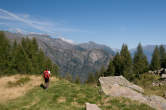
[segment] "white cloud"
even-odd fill
[[[20,33],[24,34],[28,34],[28,32],[22,29],[18,28],[9,28],[8,30],[12,32]]]
[[[63,37],[58,38],[66,42],[71,44],[75,44],[75,42],[71,40],[67,39]]]
[[[9,28],[14,28],[14,25],[16,29],[19,28],[30,26],[32,28],[38,29],[37,30],[42,32],[42,33],[51,35],[53,36],[57,34],[55,33],[68,32],[77,32],[81,31],[79,29],[67,28],[66,28],[63,26],[60,27],[56,25],[57,23],[45,21],[42,21],[34,18],[28,14],[16,14],[3,9],[0,9],[0,19],[6,20],[11,22],[8,22],[4,24],[7,25],[7,23],[11,25],[8,26],[12,25],[10,24],[13,20],[16,25],[11,24],[13,25]],[[21,25],[20,27],[20,23],[24,24],[24,26]],[[4,22],[0,21],[0,24]],[[18,22],[15,22],[16,21]]]
[[[28,14],[16,14],[19,16],[25,18],[30,18],[30,15]]]
[[[3,18],[3,16],[1,16],[1,18],[6,19],[5,18],[9,20],[9,19],[13,19],[12,18],[16,20],[24,23],[32,27],[44,32],[50,33],[54,33],[54,32],[46,29],[45,27],[37,25],[37,24],[34,23],[36,22],[23,18],[22,18],[13,13],[7,11],[2,9],[0,9],[0,13],[1,12],[9,16],[7,18],[6,16]]]

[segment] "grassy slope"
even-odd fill
[[[151,110],[153,109],[143,104],[139,104],[138,102],[134,101],[130,101],[129,99],[119,98],[114,98],[106,96],[103,94],[99,95],[98,88],[93,87],[88,85],[80,85],[74,84],[64,80],[59,80],[51,83],[50,86],[48,90],[44,90],[40,87],[36,87],[28,92],[27,94],[16,99],[12,100],[9,101],[4,104],[0,104],[0,110],[85,110],[85,104],[86,102],[93,103],[97,104],[103,110]]]
[[[136,84],[140,86],[145,90],[145,94],[148,95],[154,95],[163,96],[165,93],[166,89],[166,85],[157,86],[153,86],[152,83],[155,82],[159,82],[160,76],[154,75],[153,75],[146,73],[147,74],[142,74],[140,77],[140,79],[135,81]]]

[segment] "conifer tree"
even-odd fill
[[[90,74],[89,72],[88,77],[86,81],[86,83],[95,83],[96,81],[95,77],[91,72]]]
[[[165,49],[163,45],[160,45],[159,49],[160,55],[160,60],[161,66],[162,68],[166,68],[166,54]]]
[[[113,63],[113,59],[111,59],[106,72],[105,71],[104,76],[113,76],[115,73],[115,68]]]
[[[76,84],[80,84],[81,83],[80,78],[77,74],[75,81]]]
[[[35,54],[38,50],[39,50],[38,45],[36,38],[32,38],[32,47]]]
[[[39,67],[39,70],[42,70],[40,72],[44,71],[45,67],[45,57],[44,53],[40,48],[39,51],[37,59],[37,63]]]
[[[71,82],[74,81],[71,79],[73,79],[70,73],[67,72],[65,76],[65,79]]]
[[[104,76],[106,70],[104,66],[101,67],[99,73],[100,71],[100,76]]]
[[[15,40],[11,49],[11,57],[12,55],[11,60],[11,65],[9,66],[10,70],[10,74],[14,74],[18,73],[17,69],[16,58],[18,45],[16,41],[17,40]]]
[[[38,63],[39,65],[38,58],[40,55],[39,55],[41,50],[39,51],[37,42],[35,38],[33,38],[30,43],[30,47],[29,45],[31,52],[31,56],[29,56],[31,59],[33,64],[33,68],[36,68],[35,70],[37,70],[35,72],[39,73],[38,69],[36,69],[40,67],[39,66]],[[50,61],[50,63],[51,63],[51,62]]]
[[[153,70],[157,70],[160,69],[161,65],[160,67],[160,57],[159,50],[158,46],[156,46],[153,53],[150,67],[152,71]]]
[[[113,74],[117,76],[122,75],[122,62],[121,57],[119,53],[118,51],[113,60],[113,64],[115,69],[115,74]]]
[[[126,76],[124,77],[129,78],[130,76],[131,71],[132,73],[132,59],[130,53],[128,49],[128,47],[125,43],[124,45],[123,43],[122,48],[120,52],[121,60],[121,75]]]
[[[10,47],[9,40],[7,39],[2,31],[0,31],[0,42],[1,40],[0,47],[0,73],[7,73],[9,68],[7,67],[9,67],[10,59]]]
[[[95,75],[95,80],[98,81],[98,80],[101,76],[100,72],[98,71],[96,71],[94,77]]]
[[[148,71],[148,63],[147,58],[143,52],[142,46],[139,42],[138,48],[137,46],[137,50],[134,56],[133,63],[133,67],[134,71],[133,71],[136,75],[137,76],[143,73]]]

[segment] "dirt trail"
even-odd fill
[[[43,81],[43,80],[41,76],[29,75],[15,75],[11,76],[7,76],[0,78],[0,103],[2,103],[9,100],[14,99],[25,94],[26,92],[36,86],[40,86],[40,85]],[[23,78],[24,77],[28,77],[30,78],[30,82],[29,80],[28,82],[21,86],[12,87],[8,87],[8,82],[15,82],[21,78]],[[55,80],[51,80],[53,81],[57,80],[55,79],[57,78],[50,78]]]

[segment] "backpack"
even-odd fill
[[[49,79],[50,75],[47,69],[45,72],[44,70],[44,78]]]

